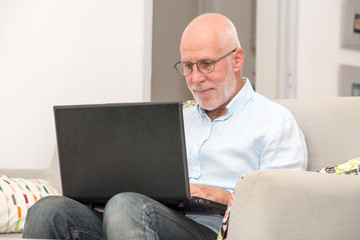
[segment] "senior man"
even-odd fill
[[[180,46],[181,60],[174,65],[178,73],[184,76],[188,87],[198,105],[184,110],[184,120],[191,194],[228,204],[232,191],[242,175],[261,169],[282,169],[305,170],[307,165],[307,151],[303,135],[291,113],[284,108],[254,92],[249,80],[242,77],[241,71],[244,63],[244,53],[240,45],[235,27],[229,19],[220,14],[204,14],[194,19],[187,27],[183,33]],[[107,203],[103,217],[79,203],[63,197],[49,197],[39,200],[30,210],[26,221],[24,238],[97,239],[216,239],[223,218],[219,215],[203,214],[185,214],[177,212],[145,196],[135,193],[119,193]]]

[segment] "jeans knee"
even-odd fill
[[[145,196],[137,193],[129,192],[123,192],[125,193],[120,193],[112,197],[108,202],[105,208],[104,219],[105,222],[108,222],[109,219],[115,219],[113,218],[120,219],[125,218],[130,215],[134,215],[141,214],[145,211],[144,207],[146,204],[148,197]]]
[[[26,218],[25,227],[30,227],[36,224],[37,226],[42,225],[46,226],[54,222],[56,219],[67,218],[72,215],[76,214],[76,209],[82,208],[82,204],[70,199],[60,196],[50,196],[43,198],[39,199],[29,210]]]
[[[138,206],[143,204],[143,198],[146,197],[142,195],[137,193],[129,192],[122,192],[124,193],[120,193],[112,197],[108,202],[106,206],[106,210],[112,210],[120,208],[125,208],[126,210],[129,206],[134,205]]]
[[[95,239],[101,238],[102,234],[102,225],[101,221],[89,208],[74,200],[64,197],[56,196],[54,197],[45,197],[36,202],[29,210],[25,223],[25,227],[23,236],[29,238],[36,238],[63,239],[71,235],[77,234],[75,230],[82,230],[79,232],[99,236]]]
[[[37,236],[43,234],[40,232],[46,232],[53,227],[55,218],[57,220],[57,214],[65,207],[59,207],[58,203],[63,203],[59,205],[65,206],[67,201],[68,200],[60,196],[49,196],[40,199],[29,209],[26,218],[24,229],[24,236],[29,237]]]
[[[58,201],[58,199],[62,199],[62,197],[56,196],[50,196],[39,199],[34,205],[33,204],[30,208],[27,215],[27,222],[31,221],[32,218],[47,219],[47,215],[50,215],[54,213],[55,212],[54,209],[58,208],[56,204],[54,204],[54,201]],[[38,217],[41,216],[40,218]]]
[[[116,195],[110,199],[105,208],[103,227],[105,236],[110,239],[115,236],[122,236],[122,239],[147,239],[145,238],[136,238],[131,234],[146,223],[151,222],[146,219],[144,223],[144,218],[147,214],[146,204],[148,197],[137,193],[129,192],[125,192]]]

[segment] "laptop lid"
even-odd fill
[[[54,106],[56,132],[63,190],[63,195],[84,203],[99,204],[104,204],[113,196],[121,192],[139,192],[163,203],[171,205],[177,205],[182,202],[186,203],[189,198],[189,190],[185,143],[181,102],[166,102],[162,103],[138,103],[62,106]]]

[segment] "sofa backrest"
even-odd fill
[[[52,158],[50,166],[46,168],[42,169],[0,169],[0,174],[2,174],[8,176],[12,178],[39,179],[43,179],[49,181],[52,185],[54,187],[58,190],[59,193],[62,193],[61,184],[60,172],[57,148],[55,148],[54,151],[53,158]]]
[[[308,168],[309,171],[316,171],[329,166],[335,166],[353,158],[360,156],[360,97],[335,97],[331,98],[320,98],[298,99],[288,99],[276,100],[276,102],[284,106],[293,114],[304,134],[308,150],[308,159],[309,157]]]

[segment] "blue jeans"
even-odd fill
[[[78,202],[64,197],[48,197],[41,199],[35,204],[29,210],[25,224],[25,228],[23,236],[25,238],[72,239],[85,239],[89,240],[108,239],[170,239],[174,240],[179,239],[216,239],[217,234],[208,228],[161,204],[143,195],[135,193],[122,193],[113,197],[106,206],[103,218],[94,211]]]

